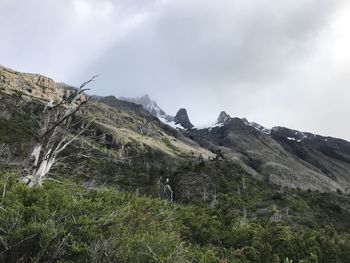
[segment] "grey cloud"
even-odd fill
[[[93,91],[102,95],[113,94],[119,96],[138,96],[148,93],[167,111],[173,115],[179,107],[186,107],[194,123],[212,122],[221,110],[226,110],[233,116],[247,117],[268,126],[279,124],[305,130],[346,137],[350,130],[350,126],[340,128],[341,119],[350,111],[340,103],[349,80],[345,77],[346,71],[339,75],[337,71],[326,67],[333,48],[331,25],[341,11],[350,6],[346,1],[310,0],[283,1],[277,0],[237,0],[201,1],[191,0],[115,1],[101,0],[48,1],[44,4],[39,1],[6,1],[0,5],[1,23],[12,13],[17,15],[8,20],[7,27],[12,27],[2,35],[16,42],[12,45],[0,44],[0,54],[4,61],[22,70],[48,73],[61,80],[77,84],[92,74],[101,75]],[[88,19],[81,21],[76,5],[86,6]],[[41,19],[34,15],[39,9],[46,13]],[[13,2],[22,2],[22,8],[14,7]],[[329,42],[329,49],[324,47],[323,42]],[[326,117],[330,119],[326,125],[322,119]],[[332,103],[331,107],[324,107],[328,103]],[[329,102],[330,95],[334,99]],[[18,55],[15,50],[20,50]]]

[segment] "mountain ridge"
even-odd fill
[[[217,121],[205,128],[196,128],[190,121],[186,109],[181,108],[174,119],[175,127],[185,136],[214,152],[221,151],[225,157],[243,166],[249,172],[262,180],[267,180],[271,183],[292,188],[299,188],[303,190],[310,190],[333,191],[340,190],[346,193],[350,191],[350,143],[345,140],[296,130],[278,126],[269,129],[255,122],[251,122],[244,118],[232,117],[222,110],[219,115]],[[163,122],[172,126],[170,122]]]
[[[165,113],[165,111],[160,108],[157,103],[153,100],[146,94],[144,96],[136,98],[119,97],[119,101],[120,100],[131,102],[133,103],[142,105],[145,110],[146,110],[154,116],[162,120],[164,120],[167,122],[172,122],[174,118],[175,117]]]
[[[239,164],[249,173],[259,180],[264,180],[270,183],[289,188],[299,188],[303,190],[341,191],[347,194],[350,190],[350,143],[344,140],[307,133],[280,127],[268,129],[254,122],[230,116],[226,112],[221,112],[215,124],[207,128],[196,128],[190,121],[186,109],[181,108],[171,122],[158,119],[158,114],[167,115],[164,111],[153,109],[158,105],[147,96],[142,96],[140,101],[148,107],[132,102],[121,100],[113,96],[96,97],[91,105],[91,114],[98,116],[97,124],[109,130],[107,138],[112,138],[107,145],[126,145],[130,143],[142,148],[149,147],[174,156],[192,152],[198,155],[203,155],[207,158],[211,158],[217,154],[222,158]],[[38,74],[27,74],[0,67],[0,90],[8,94],[18,94],[27,98],[31,97],[45,101],[59,101],[61,96],[65,96],[69,89],[62,89],[54,81]],[[8,116],[4,109],[3,116]]]

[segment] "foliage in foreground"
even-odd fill
[[[265,223],[253,222],[242,224],[234,218],[229,224],[223,222],[208,209],[198,206],[180,205],[166,203],[162,200],[147,198],[128,193],[119,193],[110,189],[98,191],[85,189],[68,181],[61,183],[49,181],[41,188],[29,188],[22,184],[16,182],[14,174],[2,171],[0,179],[1,202],[0,213],[0,262],[7,262],[134,262],[286,262],[287,257],[295,262],[350,262],[350,239],[349,234],[337,232],[330,228],[323,230],[294,230],[290,227],[279,223]]]

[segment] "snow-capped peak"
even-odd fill
[[[255,122],[250,122],[245,118],[242,119],[242,120],[245,125],[250,126],[261,132],[266,134],[270,134],[271,133],[271,129],[266,128],[263,126]]]
[[[152,100],[147,94],[143,96],[138,98],[130,98],[120,97],[119,99],[126,101],[127,101],[142,105],[145,110],[146,110],[154,116],[160,119],[161,120],[166,120],[164,121],[169,122],[173,121],[174,117],[165,113],[165,111],[160,108],[154,100]]]

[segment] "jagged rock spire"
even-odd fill
[[[192,123],[190,122],[186,109],[182,108],[177,112],[177,113],[174,119],[175,124],[179,124],[186,129],[190,129],[194,127]]]
[[[218,125],[219,124],[224,123],[231,118],[230,115],[228,115],[225,111],[221,111],[217,120]]]

